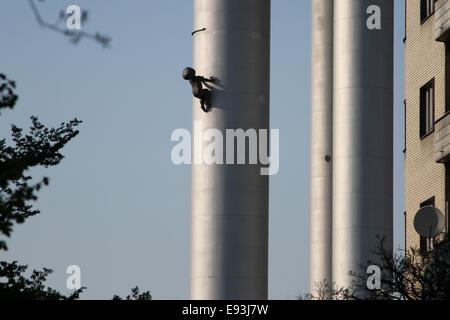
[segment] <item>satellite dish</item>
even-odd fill
[[[434,238],[440,234],[441,234],[444,228],[444,223],[445,218],[441,211],[433,206],[427,206],[420,209],[416,214],[414,220],[414,227],[417,233],[421,236],[425,238]]]

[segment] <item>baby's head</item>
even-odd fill
[[[188,67],[184,69],[182,75],[185,80],[191,80],[195,78],[196,74],[195,70],[193,68],[189,67]]]

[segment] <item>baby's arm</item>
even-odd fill
[[[199,77],[200,81],[205,82],[209,82],[214,83],[215,81],[215,77],[211,77],[208,79],[203,77]]]

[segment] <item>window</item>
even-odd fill
[[[445,207],[445,232],[449,233],[449,214],[450,194],[450,163],[445,163],[445,200],[446,198]]]
[[[435,4],[436,0],[421,0],[420,4],[421,6],[421,22],[423,22],[433,14],[435,10]]]
[[[424,253],[427,252],[428,252],[434,249],[434,243],[435,239],[433,238],[426,238],[421,236],[420,239],[420,252]],[[421,203],[420,206],[422,208],[428,206],[435,206],[435,197],[433,197]]]
[[[435,206],[435,198],[433,195],[433,197],[425,201],[420,204],[420,208],[422,208],[428,206]]]
[[[404,103],[404,148],[403,153],[406,154],[407,148],[407,102],[405,98]]]
[[[445,46],[445,109],[446,113],[450,113],[450,43],[446,41]]]
[[[434,78],[430,81],[420,89],[420,137],[422,138],[434,131],[434,89],[435,85],[434,82]]]

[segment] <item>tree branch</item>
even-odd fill
[[[38,8],[33,0],[27,0],[39,25],[50,30],[60,33],[68,37],[72,43],[77,44],[83,38],[88,38],[97,42],[101,44],[103,48],[108,48],[110,45],[111,38],[107,36],[103,35],[98,32],[94,34],[90,33],[80,30],[69,30],[65,28],[60,26],[64,16],[64,12],[61,12],[59,17],[57,21],[53,24],[44,21],[40,13]],[[87,16],[87,12],[85,10],[83,13],[82,20],[86,20]]]

